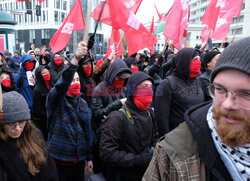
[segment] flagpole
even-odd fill
[[[122,40],[124,36],[124,34],[123,34],[118,43],[116,47],[114,48],[118,49],[119,46],[122,41]]]

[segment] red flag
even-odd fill
[[[160,21],[162,18],[162,16],[159,12],[155,4],[154,5],[155,9],[158,15]]]
[[[110,4],[108,0],[105,2],[100,2],[100,3],[97,8],[95,8],[91,15],[97,22],[102,9],[103,7],[103,11],[101,16],[100,21],[101,22],[105,24],[109,25],[116,29],[121,29],[118,18],[117,20],[112,22],[110,11]],[[130,6],[130,10],[136,14],[141,4],[142,0],[134,0],[134,4],[131,8]]]
[[[173,45],[179,50],[181,49],[182,41],[184,37],[185,33],[185,29],[187,29],[189,18],[190,11],[189,6],[189,1],[187,0],[175,0],[172,7],[170,11],[166,17],[164,21],[166,22],[166,25],[163,33],[168,39],[173,41]]]
[[[154,31],[154,17],[153,15],[150,29],[150,33],[152,33],[153,35]],[[154,54],[154,45],[153,45],[149,48],[151,52],[151,54]]]
[[[239,16],[240,12],[242,8],[243,0],[233,1],[235,0],[226,0],[228,1],[223,1],[223,3],[217,5],[220,5],[220,11],[218,16],[218,20],[217,20],[215,29],[211,32],[211,36],[209,37],[219,40],[225,39],[229,30],[231,22],[234,16]],[[206,26],[202,29],[201,37],[203,43],[206,40],[211,29],[208,25],[204,25]],[[219,0],[218,0],[218,4],[219,2]]]
[[[75,4],[73,6],[70,11],[68,15],[63,22],[62,26],[58,29],[51,40],[49,44],[53,52],[54,53],[55,53],[65,48],[69,40],[72,33],[72,31],[76,31],[83,30],[85,27],[85,22],[83,13],[82,9],[81,0],[76,0]]]
[[[131,55],[146,47],[150,47],[155,44],[157,40],[143,25],[136,17],[134,13],[129,9],[134,6],[135,2],[134,0],[109,0],[110,4],[110,9],[112,21],[115,22],[118,18],[120,23],[120,24],[125,36],[127,42],[128,50],[128,54]]]
[[[123,44],[121,40],[120,30],[118,29],[112,29],[112,31],[109,42],[108,47],[108,48],[105,59],[107,59],[113,50],[115,50],[116,47],[118,57],[120,57],[124,52]],[[118,47],[117,46],[120,41],[120,43]]]
[[[41,3],[47,0],[36,0]]]

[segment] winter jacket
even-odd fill
[[[15,69],[15,65],[13,60],[12,57],[8,57],[10,58],[6,58],[6,62],[11,72],[12,70],[12,73]]]
[[[14,72],[18,72],[20,68],[21,59],[23,58],[21,56],[18,56],[18,57],[14,56],[12,57],[14,65],[15,68],[14,68]],[[16,64],[16,63],[18,63]],[[17,65],[17,64],[19,64]]]
[[[79,75],[81,87],[82,98],[86,101],[89,107],[90,107],[91,103],[91,98],[92,96],[91,91],[92,93],[91,88],[92,90],[94,89],[96,85],[95,81],[91,78],[91,76],[93,72],[93,61],[91,64],[92,67],[90,77],[86,77],[85,73],[83,69],[83,61],[81,61],[80,60],[78,69],[77,71]]]
[[[48,66],[41,65],[39,66],[38,66],[35,72],[36,80],[36,85],[33,91],[33,115],[32,120],[35,124],[41,131],[45,139],[46,140],[47,140],[48,134],[47,122],[46,105],[46,99],[50,89],[47,88],[44,80],[41,74],[41,71],[45,68],[49,69]]]
[[[48,131],[49,131],[47,144],[49,152],[54,159],[65,162],[69,162],[74,163],[76,158],[78,162],[85,160],[91,160],[91,147],[93,140],[93,133],[91,127],[91,112],[87,105],[87,103],[82,99],[80,95],[76,98],[66,94],[78,67],[70,63],[66,65],[61,77],[57,82],[55,86],[50,91],[48,95],[46,105],[48,124]]]
[[[97,83],[95,84],[100,84],[98,83],[102,82],[103,77],[104,73],[107,69],[111,60],[109,59],[105,60],[99,67],[94,67],[92,76],[93,80]]]
[[[109,66],[104,78],[104,79],[93,91],[91,103],[91,108],[93,112],[94,116],[94,121],[93,126],[96,130],[99,126],[100,121],[111,112],[117,110],[119,110],[122,106],[120,99],[126,97],[122,89],[119,94],[112,84],[112,82],[117,75],[122,72],[132,73],[131,71],[124,62],[120,59],[116,59],[116,60],[112,62]]]
[[[161,78],[159,74],[160,72],[161,66],[160,66],[155,63],[152,65],[150,65],[145,68],[144,71],[145,72],[154,79],[154,84],[156,85],[160,84],[161,80]]]
[[[205,72],[200,75],[199,78],[201,85],[204,95],[204,100],[207,101],[211,100],[212,99],[210,95],[208,90],[208,86],[211,84],[210,81],[210,76],[212,72],[213,71],[207,68]]]
[[[33,100],[32,96],[33,86],[30,86],[28,80],[27,76],[27,72],[25,68],[24,67],[24,63],[28,61],[33,61],[35,65],[36,62],[33,57],[33,56],[27,54],[22,56],[22,64],[20,70],[20,71],[23,77],[23,82],[22,86],[18,89],[18,92],[22,94],[26,100],[28,104],[30,111],[31,109],[31,115],[33,112]],[[18,86],[21,80],[21,75],[19,73],[15,73],[17,74],[14,74],[15,81],[18,88]]]
[[[3,93],[4,92],[17,91],[15,80],[13,75],[12,72],[11,72],[7,69],[3,68],[1,69],[0,70],[0,75],[4,73],[4,74],[8,74],[10,78],[11,82],[11,87],[6,87],[1,83]]]
[[[47,154],[47,160],[45,166],[44,166],[40,169],[39,173],[34,176],[31,175],[27,170],[24,161],[21,157],[19,151],[15,145],[11,142],[6,142],[1,139],[0,140],[0,148],[1,146],[0,153],[0,180],[3,181],[56,181],[58,180],[57,171],[55,164],[51,157]]]
[[[51,77],[52,83],[54,86],[56,82],[59,78],[58,74],[63,70],[64,66],[63,61],[62,63],[59,67],[55,64],[54,59],[55,58],[51,58],[51,60],[49,64],[48,63],[48,68],[49,66]]]
[[[203,91],[202,91],[200,83],[196,78],[192,79],[189,78],[190,66],[191,60],[196,50],[191,48],[183,48],[173,59],[175,67],[172,76],[175,87],[171,87],[168,79],[163,80],[159,86],[158,85],[157,91],[155,95],[155,114],[159,129],[159,135],[162,136],[176,127],[184,120],[184,112],[189,108],[194,105],[201,103],[204,99]]]
[[[232,180],[230,175],[219,155],[213,142],[206,118],[208,110],[211,105],[206,102],[189,109],[185,114],[185,122],[179,125],[176,129],[165,135],[157,145],[155,149],[153,157],[148,168],[143,177],[143,181],[164,180],[174,181],[178,180],[189,181],[228,181]]]

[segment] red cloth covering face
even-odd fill
[[[118,78],[120,79],[116,80],[113,80],[112,85],[113,83],[114,87],[118,88],[122,88],[124,84],[125,80],[125,79]]]
[[[90,77],[91,73],[92,67],[91,65],[86,65],[88,66],[83,67],[83,69],[85,73],[86,77]]]
[[[11,80],[7,79],[2,79],[1,82],[5,87],[11,87]]]
[[[45,82],[47,88],[50,89],[50,83],[49,85],[50,79],[50,73],[49,73],[42,75],[42,76]]]
[[[134,102],[138,109],[143,110],[143,111],[147,109],[150,105],[152,103],[153,97],[153,91],[151,87],[137,87],[135,91],[135,94],[133,98],[134,100]]]
[[[99,59],[96,63],[96,67],[98,67],[105,61],[103,59]]]
[[[29,71],[33,70],[34,66],[34,62],[32,61],[28,61],[24,63],[24,68],[28,71]]]
[[[199,60],[191,60],[190,69],[190,75],[189,75],[191,79],[197,77],[200,72],[201,65],[201,61]]]
[[[62,58],[59,57],[54,59],[55,64],[59,67],[62,63]]]
[[[131,67],[132,74],[133,73],[134,73],[138,71],[138,67],[136,65],[135,67]]]
[[[80,83],[73,83],[75,84],[71,84],[69,88],[67,93],[66,94],[70,95],[74,97],[75,97],[79,96],[80,92]]]

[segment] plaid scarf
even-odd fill
[[[235,147],[233,148],[223,143],[222,142],[216,130],[216,123],[213,117],[212,107],[210,107],[210,108],[207,115],[207,119],[209,127],[211,131],[212,138],[217,150],[221,157],[226,167],[234,180],[241,181],[249,181],[250,179],[250,144],[246,144],[242,147]]]

